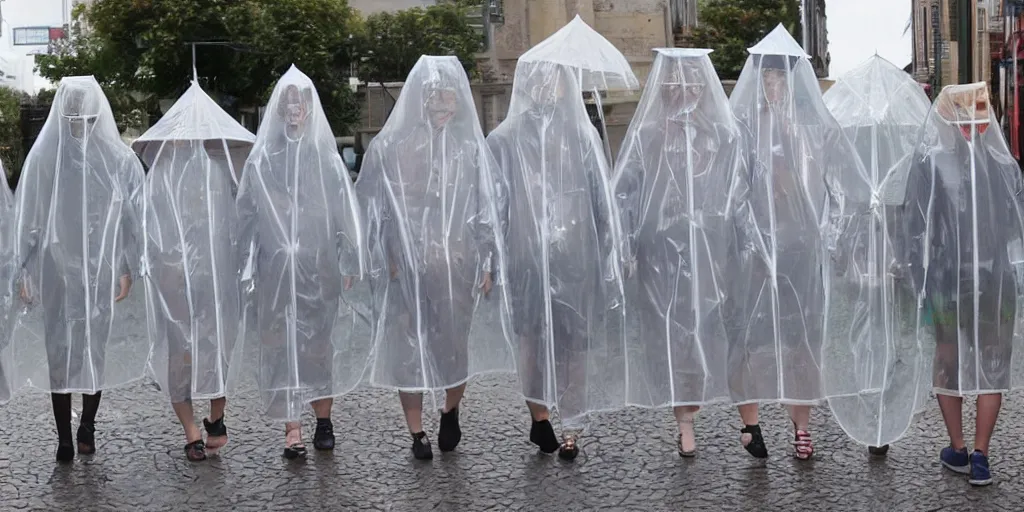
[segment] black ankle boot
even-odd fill
[[[530,440],[533,444],[537,445],[542,452],[549,454],[559,450],[561,444],[558,439],[549,420],[532,421],[530,436]]]
[[[318,418],[314,438],[314,447],[318,450],[333,450],[335,446],[335,436],[333,430],[333,425],[331,419],[327,418]]]
[[[96,453],[95,438],[95,428],[94,424],[88,424],[82,423],[77,432],[78,453],[84,455],[90,455]]]
[[[438,436],[438,443],[439,447],[442,452],[450,452],[455,450],[461,440],[462,434],[459,422],[459,417],[458,408],[454,408],[446,413],[441,414]]]
[[[741,429],[741,434],[751,434],[751,440],[748,444],[744,445],[745,450],[753,457],[763,459],[768,457],[768,453],[762,433],[759,424],[748,425]]]

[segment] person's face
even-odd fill
[[[960,128],[961,133],[966,139],[970,140],[972,126],[977,127],[978,134],[982,134],[987,130],[989,123],[989,102],[987,87],[981,86],[976,88],[969,89],[949,95],[948,99],[942,102],[939,107],[940,114],[949,121]]]
[[[67,124],[71,136],[77,139],[83,138],[89,126],[95,122],[96,115],[89,115],[86,108],[86,99],[84,93],[80,92],[71,92],[61,106],[61,114]]]
[[[662,97],[670,113],[670,117],[679,114],[690,114],[695,110],[706,89],[706,78],[702,69],[697,65],[688,62],[684,62],[673,68],[662,85]]]
[[[298,131],[304,126],[308,113],[308,106],[303,97],[302,92],[294,85],[288,87],[283,96],[282,100],[282,113],[287,127],[293,131]]]
[[[765,69],[762,74],[762,84],[765,98],[771,108],[787,104],[789,99],[789,84],[785,71],[777,69]]]
[[[428,94],[426,100],[426,107],[429,120],[433,127],[438,128],[445,126],[455,115],[457,111],[457,93],[454,89],[448,88],[433,88]]]
[[[565,85],[563,82],[564,78],[559,74],[553,74],[553,75],[537,76],[531,84],[528,92],[535,106],[545,110],[553,108],[565,94]]]

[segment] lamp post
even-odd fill
[[[973,82],[973,43],[972,24],[974,9],[973,10],[974,0],[958,0],[957,4],[958,18],[958,24],[956,28],[958,39],[958,82],[964,84]]]

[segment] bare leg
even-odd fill
[[[210,405],[210,413],[209,418],[210,422],[214,422],[224,417],[226,406],[226,398],[222,397],[223,398],[212,399]]]
[[[333,397],[314,401],[311,404],[317,419],[330,419],[333,405]]]
[[[550,415],[549,411],[547,407],[543,405],[528,401],[527,400],[527,405],[530,411],[531,416],[534,422],[538,422],[548,420],[550,419]]]
[[[976,433],[975,437],[974,449],[988,457],[989,443],[997,421],[1001,406],[1002,394],[987,394],[978,396],[977,401]]]
[[[458,407],[464,395],[466,388],[466,384],[465,384],[452,388],[446,390],[446,396],[444,409],[442,411],[444,414]]]
[[[957,451],[963,450],[965,446],[962,423],[962,405],[963,401],[962,397],[943,395],[937,395],[939,405],[950,440],[950,445]],[[979,423],[981,417],[979,409]]]
[[[811,410],[811,407],[806,405],[791,405],[787,407],[792,421],[797,430],[808,430]]]
[[[674,408],[674,414],[677,422],[679,433],[679,441],[678,446],[680,455],[686,457],[693,456],[696,450],[696,444],[694,434],[694,419],[699,407],[695,406],[681,406]]]
[[[192,443],[202,439],[202,434],[195,421],[193,407],[190,399],[182,402],[172,404],[173,409],[184,430],[187,443]]]
[[[415,434],[423,432],[422,419],[422,401],[423,397],[422,393],[413,393],[399,392],[400,401],[410,433]]]

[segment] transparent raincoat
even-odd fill
[[[636,271],[634,277],[626,282],[627,323],[630,334],[627,344],[628,379],[627,403],[640,406],[697,405],[730,398],[727,377],[728,344],[723,306],[729,275],[730,250],[735,250],[734,214],[745,206],[744,155],[740,132],[709,56],[710,50],[666,49],[658,52],[615,169],[615,190]]]
[[[459,385],[478,373],[516,370],[507,324],[509,299],[504,284],[482,290],[485,279],[496,283],[494,272],[503,270],[505,249],[497,222],[497,166],[484,138],[465,71],[457,58],[422,56],[405,81],[400,98],[382,131],[372,141],[356,186],[367,224],[370,280],[374,298],[375,352],[371,384],[407,390],[438,390]]]
[[[0,176],[3,176],[3,183],[0,183],[0,404],[6,403],[17,390],[10,371],[14,366],[10,341],[10,331],[17,313],[16,304],[16,292],[14,280],[18,275],[18,267],[15,261],[15,252],[13,238],[13,229],[15,225],[15,211],[13,194],[6,180],[7,174],[0,164]]]
[[[935,349],[932,383],[937,394],[966,395],[1003,392],[1020,385],[1024,370],[1021,334],[1022,279],[1024,222],[1021,175],[992,112],[986,83],[944,87],[927,118],[907,186],[907,214],[905,221],[906,254],[901,269],[910,278],[921,295],[917,318],[918,339]]]
[[[27,157],[16,193],[15,262],[22,270],[19,286],[23,309],[15,321],[13,340],[16,382],[58,393],[92,393],[141,378],[145,373],[149,350],[146,333],[144,293],[128,289],[131,277],[137,275],[142,248],[138,206],[144,178],[142,166],[135,154],[121,141],[108,101],[93,77],[62,78],[48,117],[35,144]]]
[[[837,234],[831,253],[832,260],[829,284],[829,307],[823,353],[823,384],[834,416],[852,438],[867,445],[882,446],[895,441],[908,429],[914,413],[922,407],[928,388],[923,374],[924,356],[915,332],[916,293],[904,275],[891,271],[899,259],[907,179],[921,127],[931,105],[922,88],[908,74],[877,55],[839,79],[825,95],[824,100],[854,146],[872,191],[869,197],[845,196],[841,207],[832,212],[831,221]]]
[[[218,398],[225,395],[229,362],[241,331],[242,313],[240,305],[238,231],[235,197],[238,177],[255,137],[222,110],[197,84],[193,84],[156,124],[132,144],[149,169],[143,197],[144,262],[148,326],[152,348],[151,369],[157,381],[175,403],[196,399]]]
[[[579,74],[567,66],[550,63],[518,64],[508,118],[488,136],[488,142],[502,170],[507,194],[501,201],[501,219],[508,249],[507,276],[513,313],[512,325],[519,342],[519,377],[527,400],[558,409],[564,429],[584,428],[587,413],[623,405],[622,276],[619,268],[623,241],[612,198],[606,165],[597,131],[589,121],[579,89]]]
[[[362,225],[354,190],[312,81],[294,67],[282,76],[273,92],[243,174],[237,200],[240,225],[239,244],[244,260],[243,288],[248,289],[247,308],[254,315],[243,365],[255,365],[256,380],[269,417],[276,420],[298,421],[305,403],[349,392],[362,378],[372,345],[366,296],[358,297],[360,287],[345,288],[361,278],[364,266]]]
[[[750,140],[748,152],[749,206],[753,229],[741,231],[738,248],[743,270],[731,280],[729,299],[730,354],[728,359],[731,392],[735,402],[779,401],[794,404],[812,404],[824,398],[820,378],[822,337],[826,308],[825,291],[826,263],[823,230],[829,215],[830,187],[843,194],[869,194],[863,173],[842,130],[825,107],[815,74],[802,50],[781,25],[753,48],[729,101],[742,130]]]

